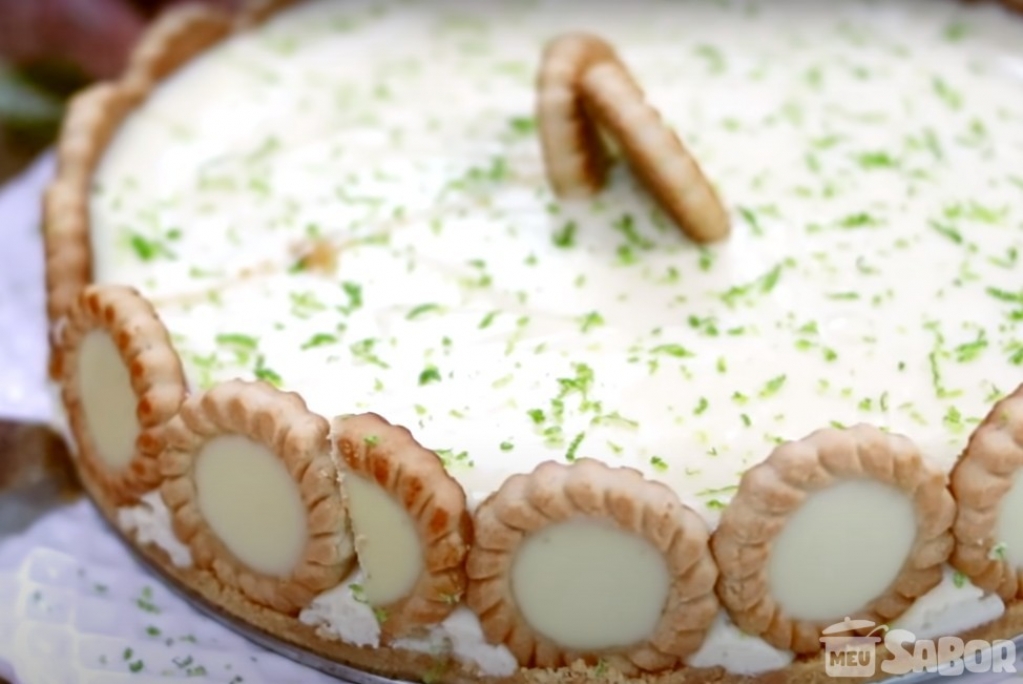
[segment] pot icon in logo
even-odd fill
[[[876,645],[882,641],[882,636],[877,636],[878,631],[883,634],[887,629],[887,625],[880,625],[868,620],[852,620],[848,617],[843,621],[832,625],[824,629],[820,640],[825,650],[825,671],[829,677],[860,677],[865,678],[874,675],[876,668]],[[865,630],[870,630],[864,636],[860,634]]]

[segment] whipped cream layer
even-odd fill
[[[234,377],[259,378],[300,394],[322,416],[371,411],[410,428],[477,500],[543,461],[592,457],[636,469],[669,485],[713,525],[746,469],[764,458],[777,443],[825,427],[867,422],[910,436],[927,456],[949,467],[990,405],[1023,380],[1023,293],[1018,279],[1023,219],[1023,25],[998,8],[929,1],[801,3],[702,2],[572,3],[546,2],[316,2],[303,5],[197,59],[163,84],[123,126],[100,166],[91,204],[94,275],[99,282],[133,284],[155,303],[197,389]],[[664,220],[623,168],[593,201],[559,203],[545,184],[534,116],[534,72],[545,40],[565,30],[593,30],[614,44],[665,119],[678,131],[732,209],[733,235],[721,244],[698,248]],[[749,639],[723,621],[698,661],[718,665]],[[767,651],[742,671],[779,667],[792,655]],[[945,588],[927,615],[943,615],[957,593]],[[335,270],[316,266],[326,251],[336,256]]]

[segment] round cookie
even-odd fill
[[[211,569],[221,582],[238,589],[253,601],[291,615],[298,612],[316,595],[337,585],[354,566],[354,553],[338,485],[338,473],[329,454],[328,421],[310,412],[297,394],[282,392],[263,382],[231,381],[214,386],[207,393],[190,397],[167,429],[167,449],[160,455],[161,494],[171,513],[174,532],[189,548],[198,568]]]

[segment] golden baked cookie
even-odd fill
[[[186,391],[183,369],[165,328],[149,302],[131,287],[92,284],[84,289],[70,308],[56,335],[57,350],[55,370],[70,428],[76,442],[80,468],[113,501],[127,504],[159,484],[160,476],[156,458],[164,445],[166,424],[178,410]]]
[[[863,424],[847,429],[826,428],[776,448],[765,461],[746,472],[711,541],[721,575],[717,593],[735,623],[746,633],[761,637],[776,647],[806,654],[821,650],[821,629],[849,618],[885,623],[901,614],[919,597],[937,585],[952,548],[951,528],[956,506],[947,488],[944,471],[926,460],[910,440]],[[840,554],[851,548],[848,559]]]
[[[553,38],[545,47],[537,77],[536,117],[546,174],[555,195],[562,198],[588,196],[603,188],[610,163],[600,132],[584,107],[580,86],[581,79],[591,66],[603,61],[618,59],[612,47],[602,39],[589,33],[570,33]]]
[[[366,578],[362,585],[366,601],[375,607],[385,634],[392,636],[406,634],[445,619],[461,601],[466,585],[464,563],[471,539],[471,524],[462,487],[448,475],[439,456],[418,444],[406,428],[393,425],[374,413],[337,417],[333,422],[333,439],[342,476],[342,490],[355,541],[360,567]]]
[[[1019,522],[1018,511],[1023,498],[1019,482],[1023,467],[1023,385],[1012,394],[998,402],[971,436],[966,449],[951,472],[951,491],[959,504],[953,531],[957,542],[950,562],[977,586],[1000,595],[1005,601],[1023,597],[1023,575],[1020,571],[1022,549],[1008,541]]]
[[[167,429],[167,449],[160,455],[161,494],[171,513],[174,532],[189,547],[197,568],[210,568],[221,582],[240,590],[252,601],[294,615],[318,594],[337,585],[353,567],[355,558],[338,484],[338,474],[329,452],[329,423],[308,410],[298,394],[282,392],[263,382],[232,381],[216,385],[204,394],[189,397]]]
[[[730,231],[729,217],[715,190],[694,158],[671,128],[665,124],[658,112],[646,102],[644,93],[621,62],[606,60],[590,67],[580,78],[580,90],[588,110],[619,144],[631,167],[670,218],[693,240],[701,244],[725,239]]]
[[[593,459],[581,459],[570,465],[546,461],[528,475],[514,475],[477,508],[474,517],[476,538],[467,562],[469,581],[467,602],[479,617],[489,642],[505,644],[524,667],[556,668],[581,659],[594,663],[599,657],[623,672],[654,671],[669,669],[699,648],[719,609],[713,588],[718,574],[709,550],[707,525],[666,486],[644,479],[637,470],[610,467]]]

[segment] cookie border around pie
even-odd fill
[[[392,424],[378,414],[365,414],[336,417],[332,422],[332,441],[341,474],[342,492],[348,477],[359,476],[379,487],[408,515],[422,546],[422,570],[408,593],[400,599],[383,606],[382,630],[390,637],[410,633],[416,629],[441,622],[455,610],[464,594],[466,586],[465,561],[472,538],[472,526],[463,489],[446,471],[439,456],[419,444],[408,429]]]
[[[124,118],[143,101],[158,79],[139,87],[139,78],[132,84],[125,75],[120,80],[94,85],[75,97],[69,106],[57,146],[57,172],[44,197],[44,241],[46,252],[46,289],[51,345],[51,377],[60,378],[63,357],[57,343],[69,309],[91,281],[91,251],[89,241],[89,207],[92,178],[97,164]],[[366,649],[322,638],[314,628],[299,623],[293,617],[252,602],[243,593],[216,580],[212,573],[196,567],[175,568],[163,550],[149,544],[135,543],[136,550],[163,573],[212,606],[278,640],[368,671],[395,677],[414,677],[428,671],[440,681],[463,681],[474,669],[454,663],[441,663],[424,654],[390,648]],[[641,681],[662,684],[731,684],[772,683],[778,681],[821,684],[828,681],[820,653],[799,656],[786,668],[751,676],[729,672],[722,668],[680,668],[657,676],[641,675]],[[294,0],[249,0],[248,8],[236,15],[229,30],[206,43],[176,43],[172,68],[163,77],[222,40],[270,18],[274,12],[294,4]],[[606,663],[588,664],[578,661],[556,670],[522,669],[502,681],[526,684],[566,684],[606,677]],[[1002,617],[961,634],[964,638],[993,639],[1023,632],[1023,602],[1011,598]],[[116,526],[118,500],[78,461],[83,486],[106,519]],[[155,35],[177,21],[177,9],[166,14],[149,29],[147,35]],[[222,26],[223,14],[194,14],[196,22],[205,15],[212,24]],[[1023,10],[1021,0],[1000,0],[1007,8]],[[980,458],[973,452],[970,461]]]
[[[775,647],[803,654],[816,653],[823,647],[819,639],[824,628],[849,616],[837,615],[823,622],[790,618],[769,591],[768,564],[772,546],[790,518],[810,496],[842,482],[865,479],[898,488],[912,503],[915,516],[916,535],[907,557],[893,582],[884,592],[851,616],[884,625],[903,613],[918,598],[937,586],[953,546],[951,531],[957,504],[946,486],[946,472],[926,460],[910,439],[863,424],[844,429],[823,428],[802,439],[779,445],[764,461],[747,471],[713,535],[712,546],[721,574],[717,593],[734,622],[746,633],[759,636]]]
[[[78,445],[78,462],[80,469],[111,499],[125,504],[134,503],[140,495],[156,487],[161,480],[157,459],[165,444],[167,423],[177,414],[186,392],[184,371],[166,330],[152,306],[133,288],[116,285],[88,285],[69,306],[56,334],[53,367],[70,428]],[[81,391],[80,349],[86,338],[94,334],[105,335],[123,366],[130,386],[126,388],[135,396],[136,405],[135,414],[124,418],[135,421],[137,429],[133,450],[124,468],[114,470],[100,451],[88,428],[86,399]]]
[[[1023,598],[1023,571],[997,552],[996,530],[1002,501],[1013,485],[1015,477],[1023,472],[1023,384],[1011,394],[997,402],[969,439],[968,445],[950,474],[951,490],[959,505],[953,530],[956,541],[951,563],[977,586],[1000,596],[1007,601]]]
[[[235,380],[217,384],[205,392],[188,397],[167,427],[165,449],[160,453],[161,495],[169,510],[175,536],[189,547],[196,567],[210,568],[223,584],[236,587],[253,601],[287,613],[297,613],[317,595],[338,585],[354,567],[354,553],[347,517],[337,484],[338,475],[330,454],[328,421],[310,411],[297,393],[283,392],[264,382]],[[232,553],[205,519],[199,505],[195,469],[196,461],[209,441],[222,436],[240,436],[268,449],[284,466],[302,500],[308,538],[291,572],[285,578],[269,576],[250,567]]]
[[[720,610],[714,587],[718,573],[709,549],[709,530],[703,519],[682,503],[669,487],[643,478],[640,472],[629,468],[613,468],[597,460],[585,458],[568,465],[547,460],[529,474],[511,476],[474,513],[476,539],[467,562],[469,581],[467,604],[480,618],[485,634],[492,643],[504,643],[524,667],[554,668],[569,665],[579,658],[593,663],[602,657],[627,673],[664,671],[698,650]],[[670,584],[664,605],[653,632],[646,640],[623,648],[587,653],[565,648],[529,625],[516,602],[511,577],[515,554],[530,536],[552,525],[580,520],[596,520],[649,542],[665,560]]]

